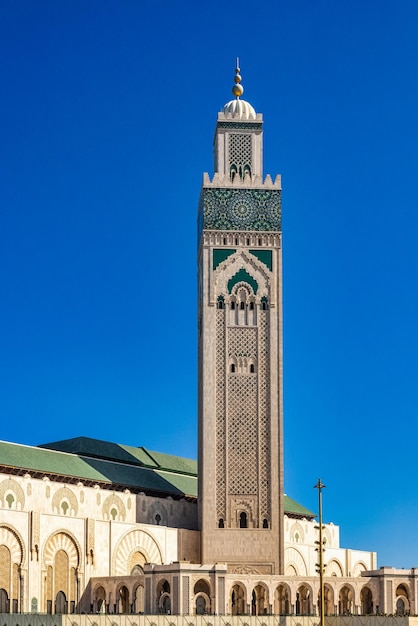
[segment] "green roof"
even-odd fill
[[[149,456],[157,463],[160,468],[170,471],[193,475],[193,476],[197,476],[197,462],[191,459],[170,455],[158,452],[152,452],[144,448]]]
[[[301,517],[312,518],[316,517],[316,514],[312,512],[288,496],[284,494],[284,506],[285,514]]]
[[[197,461],[159,452],[150,451],[143,447],[135,447],[82,437],[45,444],[36,447],[5,442],[0,441],[0,462],[1,466],[28,472],[35,472],[75,480],[95,482],[107,485],[164,495],[197,498]],[[284,510],[287,515],[312,519],[317,515],[301,505],[285,494],[284,499]]]
[[[34,472],[65,477],[69,478],[108,484],[132,489],[156,492],[166,495],[197,497],[197,475],[185,475],[168,471],[163,468],[158,468],[151,459],[147,468],[119,461],[107,460],[65,452],[4,442],[0,442],[0,464],[4,466],[30,472]]]
[[[59,451],[86,456],[98,458],[135,465],[151,467],[158,467],[158,464],[153,461],[144,448],[125,445],[84,437],[79,437],[70,439],[43,444],[38,447]]]

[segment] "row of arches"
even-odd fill
[[[285,615],[318,615],[320,608],[320,592],[316,596],[310,586],[302,583],[293,594],[288,584],[277,585],[272,598],[269,597],[269,588],[263,583],[257,583],[250,592],[242,583],[237,583],[232,587],[230,599],[230,613],[234,615],[250,614],[255,615],[272,614]],[[376,609],[372,591],[369,587],[365,586],[360,590],[359,605],[355,605],[354,590],[349,586],[343,586],[337,595],[329,584],[325,584],[324,602],[325,610],[325,615],[345,615],[358,613],[366,615],[374,613]]]
[[[227,301],[223,295],[218,296],[217,303],[217,309],[224,310],[227,315],[227,320],[229,325],[237,326],[257,326],[258,310],[263,311],[268,311],[269,305],[267,297],[262,297],[259,303],[256,302],[255,297],[250,290],[247,285],[238,288],[236,295],[231,296]]]
[[[320,610],[320,591],[314,591],[310,585],[302,583],[293,591],[287,583],[278,584],[271,596],[268,586],[264,582],[259,582],[248,588],[244,583],[236,582],[231,587],[227,598],[226,613],[237,616],[242,615],[318,615]],[[347,615],[356,614],[369,615],[375,613],[379,609],[373,590],[365,584],[356,594],[353,587],[344,584],[339,591],[335,591],[331,585],[325,584],[324,600],[325,604],[325,615]],[[202,578],[194,584],[193,591],[193,604],[192,609],[195,614],[210,614],[215,610],[211,605],[211,584]],[[172,613],[172,600],[170,582],[166,579],[161,579],[158,583],[156,589],[157,602],[155,607],[159,613],[168,614]],[[402,615],[408,612],[408,602],[406,597],[399,597],[397,604],[397,612]],[[397,594],[401,593],[398,588]]]
[[[142,582],[135,584],[131,592],[125,584],[120,584],[115,593],[107,592],[104,587],[100,585],[95,589],[92,607],[92,612],[97,613],[134,614],[140,614],[144,613],[144,587]]]

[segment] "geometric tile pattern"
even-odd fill
[[[203,188],[202,191],[199,210],[200,228],[211,230],[241,230],[264,231],[281,231],[281,190],[218,188]]]

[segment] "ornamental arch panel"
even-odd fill
[[[162,552],[156,540],[147,532],[139,529],[127,532],[119,541],[115,549],[112,561],[112,576],[123,576],[130,575],[129,567],[132,562],[132,556],[136,553],[141,553],[145,558],[147,563],[162,564]]]
[[[52,509],[55,514],[62,515],[68,515],[73,517],[78,514],[78,501],[76,496],[73,491],[66,486],[65,486],[58,489],[54,494],[52,500]]]
[[[102,511],[103,519],[107,521],[109,520],[118,521],[126,521],[126,509],[125,505],[122,500],[117,494],[112,494],[107,497],[103,503],[102,507]]]
[[[293,523],[291,527],[290,526],[289,535],[292,542],[304,544],[305,539],[305,533],[301,524],[297,521],[298,522]]]
[[[326,576],[330,576],[341,577],[344,575],[343,565],[340,562],[340,561],[334,558],[329,561],[326,565],[326,569],[325,570]]]
[[[67,531],[57,531],[47,539],[44,545],[43,558],[44,567],[53,566],[56,553],[60,550],[62,550],[67,554],[69,561],[69,567],[72,568],[78,569],[81,564],[80,554],[81,556],[81,548],[74,536],[73,536]]]
[[[25,497],[24,492],[20,484],[15,480],[15,479],[9,478],[0,482],[0,505],[2,508],[9,509],[24,510],[25,506]]]
[[[365,563],[361,561],[357,561],[354,565],[352,569],[351,574],[353,577],[360,577],[362,572],[367,571],[367,567]]]
[[[287,547],[285,550],[285,574],[288,575],[307,576],[308,574],[307,567],[304,559],[301,553],[294,547]]]
[[[2,524],[0,527],[0,545],[6,546],[10,552],[11,562],[16,564],[19,566],[24,566],[25,560],[25,549],[23,541],[21,536],[15,529],[8,525]]]

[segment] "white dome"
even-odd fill
[[[247,101],[237,98],[230,101],[223,107],[223,112],[226,116],[230,116],[234,118],[241,119],[245,120],[256,119],[256,113],[254,109]]]

